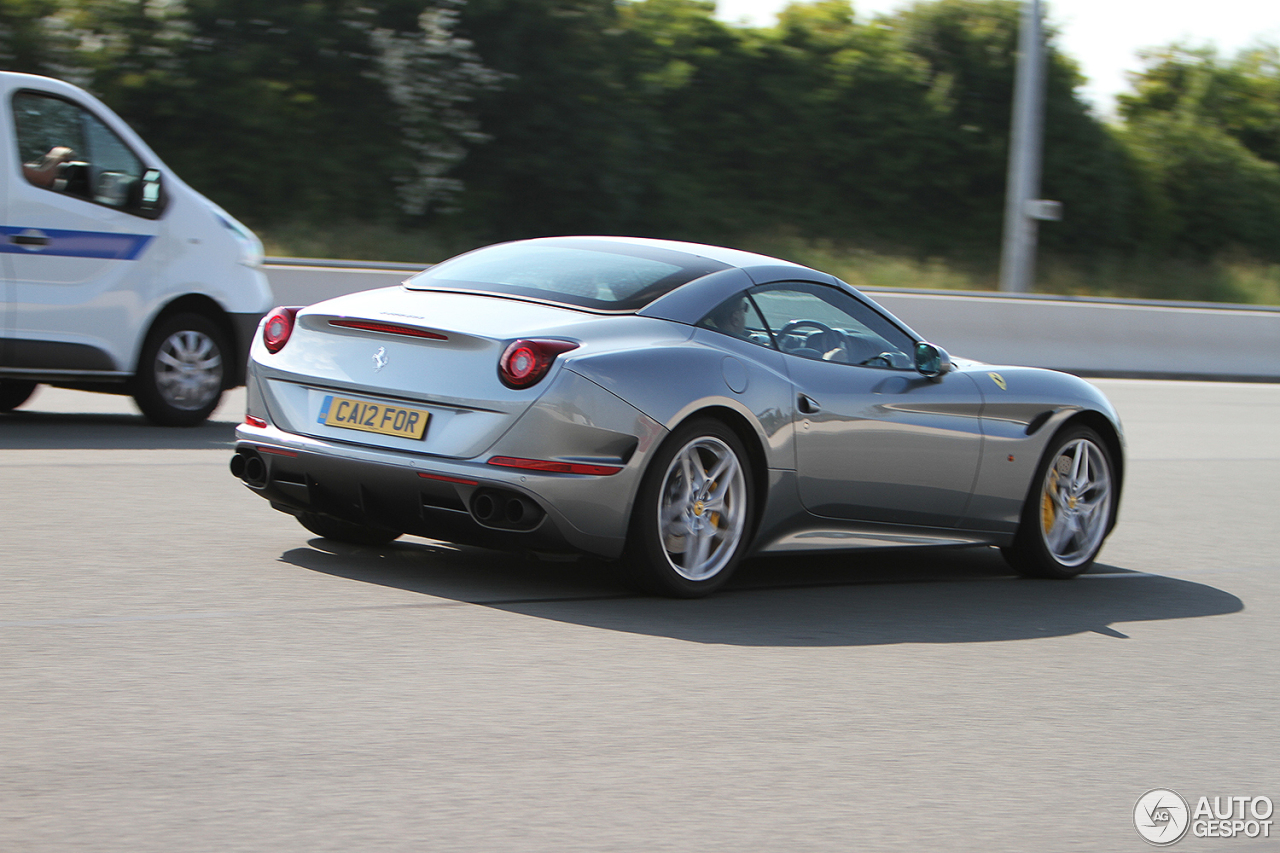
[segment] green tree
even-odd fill
[[[279,0],[268,5],[251,0],[189,0],[164,4],[143,0],[77,0],[76,26],[85,35],[83,55],[93,71],[89,85],[129,121],[184,178],[236,213],[259,223],[298,218],[318,221],[393,220],[407,211],[420,215],[428,204],[445,205],[460,189],[447,174],[480,139],[465,107],[473,92],[492,83],[492,75],[477,62],[467,43],[452,35],[458,0],[362,2],[355,0]]]
[[[1133,92],[1119,96],[1119,112],[1126,121],[1138,121],[1151,116],[1174,113],[1195,116],[1197,120],[1210,122],[1236,139],[1256,156],[1274,163],[1280,163],[1280,47],[1265,44],[1240,51],[1233,59],[1225,60],[1213,48],[1193,48],[1181,43],[1143,53],[1144,68],[1136,77]]]
[[[0,0],[0,69],[51,76],[74,77],[77,71],[76,49],[78,40],[66,15],[63,3],[58,0]]]
[[[915,5],[885,21],[903,32],[908,49],[926,61],[932,88],[931,100],[942,115],[941,137],[930,150],[934,186],[922,195],[945,216],[952,246],[997,247],[1002,226],[1014,79],[1016,68],[1020,4],[1011,0],[939,0]],[[1136,167],[1110,131],[1075,93],[1083,80],[1075,63],[1056,48],[1056,31],[1046,27],[1046,79],[1042,195],[1064,202],[1065,220],[1041,228],[1041,242],[1047,249],[1068,254],[1094,254],[1100,249],[1131,250],[1142,235],[1134,226],[1143,204]]]
[[[697,0],[647,0],[621,6],[624,50],[622,74],[631,95],[630,104],[643,128],[645,176],[640,222],[648,233],[709,239],[750,229],[762,223],[762,207],[773,198],[773,175],[762,176],[758,163],[779,148],[771,131],[771,109],[764,95],[761,75],[768,61],[761,40],[752,32],[733,29],[714,19],[714,4]]]
[[[1134,155],[1139,161],[1155,195],[1145,213],[1154,217],[1151,246],[1168,253],[1209,258],[1225,251],[1240,251],[1273,262],[1280,259],[1280,165],[1259,158],[1238,140],[1215,125],[1190,119],[1183,114],[1151,115],[1129,123],[1125,139]]]
[[[91,0],[82,4],[82,26],[97,31],[90,57],[94,70],[92,85],[185,179],[239,215],[261,222],[301,215],[322,219],[385,215],[395,194],[385,166],[395,153],[394,105],[377,81],[377,64],[367,32],[373,21],[355,3],[290,0],[265,5],[251,0],[196,0],[159,7],[144,0]]]
[[[419,217],[433,210],[451,212],[464,183],[449,173],[464,160],[470,148],[490,140],[479,130],[479,120],[471,113],[471,104],[479,93],[499,90],[504,76],[483,66],[471,51],[471,43],[455,34],[458,11],[466,0],[437,0],[438,4],[421,12],[414,28],[406,31],[388,27],[376,27],[371,33],[383,84],[399,112],[398,120],[407,162],[394,173],[402,211]]]
[[[1195,49],[1177,44],[1145,53],[1145,67],[1136,80],[1133,92],[1120,97],[1120,112],[1125,121],[1124,140],[1141,167],[1152,194],[1146,209],[1156,229],[1150,243],[1165,252],[1207,258],[1226,251],[1243,252],[1267,260],[1280,259],[1280,55],[1273,46],[1248,49],[1226,62],[1213,49]]]
[[[618,11],[612,0],[470,0],[461,10],[459,34],[470,40],[486,66],[506,75],[501,90],[476,98],[480,128],[492,141],[476,149],[457,172],[468,188],[464,204],[468,226],[490,238],[632,230],[640,215],[648,168],[645,161],[649,133],[633,106],[628,88],[618,69],[625,42],[618,27]]]

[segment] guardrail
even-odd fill
[[[926,338],[954,354],[997,364],[1022,364],[1052,368],[1089,376],[1175,378],[1280,382],[1280,308],[1220,304],[897,289],[865,289],[870,296]],[[394,285],[426,265],[283,258],[267,258],[266,271],[279,303],[302,305],[361,290]]]

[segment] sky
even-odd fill
[[[1102,116],[1114,113],[1114,96],[1128,88],[1125,73],[1140,70],[1137,52],[1143,48],[1161,46],[1181,39],[1195,46],[1214,45],[1227,56],[1262,39],[1280,44],[1280,0],[1055,0],[1045,0],[1046,18],[1060,30],[1058,48],[1077,61],[1088,81],[1079,92]],[[761,26],[774,24],[776,14],[789,0],[717,0],[717,16],[723,20]],[[861,20],[910,5],[910,0],[852,0],[857,17]]]

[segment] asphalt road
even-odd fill
[[[1150,849],[1133,828],[1133,805],[1146,790],[1167,786],[1187,798],[1280,796],[1280,511],[1280,385],[1102,381],[1129,428],[1130,469],[1119,525],[1093,573],[1070,582],[1016,580],[990,550],[752,560],[729,590],[706,601],[680,602],[632,596],[589,565],[538,563],[411,538],[372,552],[321,541],[244,489],[226,470],[243,396],[232,395],[211,424],[186,431],[149,427],[126,400],[45,389],[24,409],[0,420],[0,852],[415,851],[1137,851]],[[1280,815],[1270,839],[1185,837],[1177,851],[1280,850]]]

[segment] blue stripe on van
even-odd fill
[[[0,226],[0,252],[37,254],[56,256],[124,260],[137,260],[153,237],[147,235],[6,226]],[[48,238],[48,244],[41,246],[15,244],[12,238],[23,235]]]

